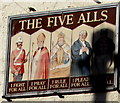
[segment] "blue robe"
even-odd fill
[[[90,75],[90,63],[91,49],[90,45],[86,40],[85,43],[86,46],[89,50],[89,54],[88,54],[85,52],[84,51],[81,55],[79,54],[81,47],[82,49],[82,44],[80,40],[78,38],[78,40],[74,42],[71,48],[71,56],[72,60],[71,67],[71,76],[75,76],[73,77],[80,76],[86,76]]]

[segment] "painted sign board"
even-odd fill
[[[119,30],[119,4],[118,3],[114,4],[108,4],[96,6],[80,8],[69,9],[54,11],[35,13],[22,15],[10,16],[8,21],[8,46],[7,51],[6,72],[5,89],[4,98],[30,97],[35,96],[52,95],[56,93],[59,94],[71,93],[91,91],[93,92],[107,89],[110,90],[114,90],[117,86],[117,72],[118,68],[117,61],[116,57],[118,57],[118,46],[119,42],[118,38]]]

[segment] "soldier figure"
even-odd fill
[[[23,43],[22,37],[18,37],[17,41],[16,42],[17,48],[16,49],[12,51],[10,58],[10,62],[11,72],[13,75],[13,81],[21,81],[23,76],[24,70],[24,63],[28,62],[27,61],[26,57],[27,58],[25,51],[22,47]]]

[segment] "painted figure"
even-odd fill
[[[23,77],[24,69],[24,63],[28,62],[27,61],[27,57],[25,51],[22,47],[23,43],[22,37],[18,37],[17,41],[16,42],[17,48],[16,49],[12,51],[10,58],[10,64],[11,72],[13,75],[13,81],[21,81]]]
[[[44,44],[46,37],[44,33],[42,33],[38,35],[37,39],[37,43],[38,47],[36,51],[34,53],[32,62],[31,77],[32,80],[37,79],[48,79],[49,71],[49,67],[50,61],[49,52],[47,48],[48,47],[44,47]]]
[[[53,47],[51,51],[51,73],[52,77],[66,77],[70,75],[70,57],[71,59],[70,54],[71,50],[69,45],[66,43],[65,38],[65,34],[61,32],[61,33],[58,34],[58,37],[57,42]]]
[[[87,31],[83,30],[79,33],[79,37],[78,40],[76,40],[73,44],[71,48],[72,61],[71,66],[71,76],[86,76],[90,75],[90,61],[91,51],[91,47],[90,45],[86,40],[88,33],[87,35]]]

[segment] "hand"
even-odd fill
[[[25,64],[27,62],[27,58],[25,58],[24,61]]]
[[[12,68],[11,69],[11,73],[14,74],[15,74],[15,72],[16,70]]]
[[[17,72],[16,70],[15,75],[18,76],[18,71]]]
[[[85,47],[80,48],[82,49],[82,52],[87,52],[89,50],[87,49],[89,48]]]

